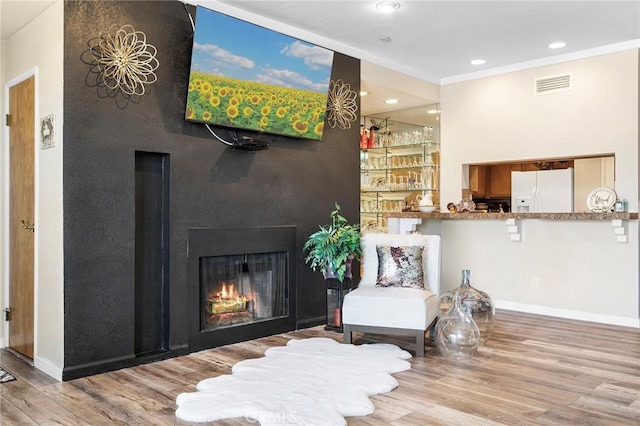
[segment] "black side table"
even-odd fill
[[[356,287],[353,286],[353,279],[345,277],[342,283],[338,280],[333,278],[325,279],[327,291],[326,295],[327,315],[327,324],[324,329],[330,331],[343,332],[342,316],[342,309],[344,296]]]

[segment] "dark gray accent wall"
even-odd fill
[[[192,39],[191,25],[183,4],[177,1],[66,1],[65,5],[64,56],[64,316],[64,380],[188,352],[187,325],[187,230],[194,227],[297,226],[297,324],[306,326],[318,324],[325,315],[325,287],[320,273],[311,271],[304,263],[302,246],[307,236],[328,221],[335,202],[341,204],[343,213],[352,223],[359,220],[359,127],[357,122],[348,130],[326,128],[322,142],[280,137],[274,138],[268,150],[251,153],[235,151],[214,140],[203,125],[184,122],[184,116]],[[169,180],[169,347],[166,353],[149,357],[136,356],[136,306],[136,225],[136,152],[165,154]],[[127,24],[145,33],[148,42],[156,47],[160,66],[157,71],[158,81],[148,86],[144,96],[127,100],[120,96],[113,97],[100,82],[94,68],[89,65],[88,41],[112,26]],[[342,79],[358,92],[360,85],[360,60],[335,53],[332,79]]]

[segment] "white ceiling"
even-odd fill
[[[277,21],[279,30],[365,61],[391,68],[400,73],[437,84],[472,73],[489,72],[493,69],[534,61],[540,61],[558,55],[566,55],[614,44],[634,42],[640,48],[640,0],[505,1],[399,0],[401,8],[390,15],[375,11],[376,0],[186,0],[187,4],[200,4],[225,12],[234,11],[235,16],[263,25]],[[8,37],[56,1],[17,0],[0,0],[2,40]],[[406,93],[401,105],[392,107],[381,106],[381,99],[393,94],[394,80],[384,84],[370,82],[363,74],[363,85],[371,94],[363,99],[363,115],[427,104],[430,100]],[[553,41],[566,41],[567,47],[552,51],[546,46]],[[474,66],[468,62],[477,58],[486,59],[486,65]],[[391,42],[381,42],[380,36],[390,36]]]
[[[270,0],[221,0],[208,3],[222,3],[299,28],[327,39],[336,41],[362,54],[355,57],[377,63],[395,64],[412,75],[439,84],[442,79],[490,68],[500,67],[632,40],[640,39],[640,1],[591,0],[587,1],[470,1],[396,0],[402,5],[395,13],[387,14],[376,11],[375,4],[380,0]],[[557,50],[548,49],[548,43],[565,40],[567,47]],[[484,66],[472,66],[470,61],[477,58],[488,60]],[[393,40],[386,43],[380,40],[380,36],[388,36]]]
[[[224,12],[235,11],[235,16],[266,26],[269,20],[286,24],[279,30],[307,40],[371,63],[391,68],[401,73],[389,83],[372,82],[363,71],[362,86],[371,93],[362,99],[362,111],[364,115],[378,114],[432,102],[432,100],[414,96],[406,92],[394,95],[394,85],[404,78],[403,74],[438,84],[464,76],[487,74],[493,70],[534,61],[548,60],[552,57],[560,55],[567,57],[578,52],[623,43],[640,48],[640,0],[536,1],[511,0],[473,1],[443,0],[397,0],[401,5],[400,9],[390,14],[379,13],[375,8],[376,0],[189,0]],[[382,102],[385,97],[401,97],[401,104],[389,107]],[[563,40],[568,46],[558,50],[549,49],[548,44]],[[470,65],[470,60],[478,58],[486,59],[486,64],[479,66]],[[381,36],[390,36],[391,42],[380,41]]]

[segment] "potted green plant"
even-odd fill
[[[339,204],[335,202],[335,209],[330,213],[331,223],[327,225],[320,225],[320,229],[309,237],[303,247],[303,251],[309,251],[305,261],[315,271],[318,267],[322,272],[325,279],[336,278],[341,284],[346,276],[350,278],[350,267],[353,259],[359,259],[362,253],[360,242],[360,224],[349,224],[345,217],[339,214],[340,210]]]

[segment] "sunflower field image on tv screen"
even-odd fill
[[[328,90],[334,53],[326,49],[251,23],[198,6],[197,11],[185,119],[190,121],[307,139],[322,140],[327,104]]]

